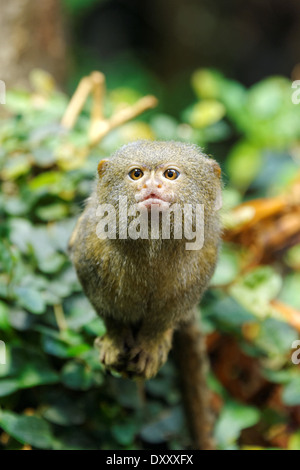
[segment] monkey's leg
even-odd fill
[[[134,377],[146,379],[149,379],[155,376],[160,368],[166,361],[172,345],[173,327],[163,328],[158,330],[153,328],[153,322],[150,324],[146,323],[142,325],[136,336],[134,347],[130,349],[129,356],[130,354],[130,359],[127,364],[127,370]]]
[[[107,331],[105,335],[96,339],[95,342],[95,346],[100,350],[100,361],[108,368],[114,369],[120,372],[126,369],[126,364],[128,361],[129,350],[133,347],[134,341],[131,328],[115,321],[114,319],[107,319],[106,317],[105,322]]]

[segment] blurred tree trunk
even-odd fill
[[[63,83],[66,73],[67,64],[66,57],[66,46],[64,34],[64,28],[60,0],[0,0],[0,79],[5,81],[7,87],[16,86],[28,86],[28,78],[30,71],[34,68],[41,68],[52,74],[59,84]]]

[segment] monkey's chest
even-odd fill
[[[124,258],[122,259],[104,259],[97,267],[97,274],[98,280],[97,285],[98,299],[97,303],[100,307],[100,314],[112,316],[117,319],[133,322],[139,321],[147,316],[154,318],[164,315],[176,317],[185,309],[189,308],[191,304],[195,303],[200,294],[200,286],[191,269],[181,263],[160,263],[156,261],[144,261]]]

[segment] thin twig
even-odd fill
[[[105,92],[105,77],[103,73],[97,71],[93,71],[90,76],[92,81],[93,105],[91,115],[91,119],[92,123],[96,121],[100,121],[104,119],[103,110],[103,104]]]
[[[67,108],[61,121],[61,125],[67,129],[71,129],[73,128],[80,113],[86,101],[88,96],[91,91],[93,86],[93,82],[90,76],[81,79],[77,88],[74,94],[71,99]]]
[[[111,116],[108,120],[104,120],[99,122],[94,126],[93,133],[90,133],[90,146],[92,147],[98,144],[110,131],[119,126],[133,119],[147,110],[153,108],[157,105],[158,101],[153,95],[149,95],[144,97],[139,100],[133,105],[121,110],[115,114]]]
[[[56,304],[52,307],[54,308],[54,312],[57,324],[60,331],[63,331],[68,329],[68,327],[64,313],[63,309],[61,304]]]
[[[109,118],[105,119],[103,111],[103,104],[105,92],[105,76],[101,72],[94,71],[89,76],[82,78],[65,112],[61,122],[62,126],[68,129],[72,129],[90,93],[92,93],[92,100],[91,123],[89,131],[89,145],[87,152],[101,141],[110,131],[123,124],[133,119],[147,110],[153,108],[157,105],[158,101],[154,96],[150,95],[144,97],[139,100],[133,105],[119,111],[114,114]]]
[[[139,399],[141,406],[145,406],[146,404],[146,400],[145,385],[145,381],[140,379],[135,381],[137,382],[136,383],[138,394]]]

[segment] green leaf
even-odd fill
[[[214,70],[204,69],[199,69],[194,72],[192,76],[192,85],[198,97],[202,99],[210,99],[219,98],[221,86],[224,84],[225,80],[221,73]]]
[[[256,344],[271,357],[278,359],[280,366],[286,362],[285,356],[287,355],[291,356],[292,352],[292,344],[298,337],[297,331],[292,328],[289,324],[273,318],[268,318],[263,322],[261,323],[259,333],[256,339]]]
[[[28,366],[22,370],[22,374],[18,378],[18,382],[20,387],[25,388],[30,388],[38,385],[42,385],[56,383],[58,382],[58,375],[54,372],[50,370],[38,370],[34,369],[34,365]]]
[[[59,340],[59,339],[54,338],[47,335],[43,335],[42,338],[42,344],[44,351],[48,354],[55,356],[64,358],[69,357],[68,353],[69,347],[64,342]]]
[[[255,315],[260,318],[264,318],[268,315],[272,315],[272,310],[269,304],[269,302],[279,294],[282,284],[282,278],[274,269],[269,266],[263,266],[255,269],[241,278],[231,287],[230,291],[232,295],[238,302]]]
[[[265,119],[274,116],[280,109],[287,97],[286,94],[287,88],[290,92],[291,85],[288,79],[273,77],[264,80],[254,85],[248,93],[248,108],[253,115],[259,119]]]
[[[183,423],[183,416],[182,411],[178,406],[170,411],[161,414],[160,418],[149,424],[143,426],[140,434],[142,438],[147,442],[154,444],[158,444],[169,440],[173,436],[180,433]]]
[[[171,140],[175,140],[177,137],[177,128],[178,124],[175,119],[167,115],[161,114],[153,117],[150,122],[151,126],[155,133],[157,139]]]
[[[14,216],[22,215],[26,213],[29,208],[29,206],[28,201],[25,201],[17,197],[10,196],[10,197],[5,200],[4,204],[4,208],[7,213]]]
[[[57,402],[45,408],[42,413],[44,418],[53,423],[63,426],[78,425],[82,424],[85,420],[85,414],[81,408],[80,403],[79,403],[60,395],[56,397]]]
[[[298,371],[294,369],[288,368],[290,369],[275,370],[267,369],[263,369],[262,372],[263,376],[269,381],[274,383],[283,384],[287,384],[291,382],[295,377],[296,376],[297,378]]]
[[[30,329],[34,323],[36,317],[35,317],[29,313],[22,309],[17,308],[17,309],[14,308],[10,310],[9,319],[10,324],[16,329],[22,331],[24,331]]]
[[[97,318],[97,316],[93,308],[85,296],[80,296],[78,297],[74,297],[68,304],[68,314],[67,319],[69,327],[74,330],[77,330],[86,325]]]
[[[91,349],[90,345],[89,345],[86,343],[82,343],[82,344],[74,346],[68,348],[68,353],[67,351],[68,357],[85,357],[85,354],[89,352]]]
[[[44,189],[42,190],[50,189],[51,186],[55,186],[60,184],[62,180],[63,176],[64,175],[56,171],[48,171],[43,173],[42,173],[37,176],[33,179],[31,181],[29,185],[29,188],[33,191],[39,190]]]
[[[54,383],[58,381],[58,375],[49,364],[46,356],[39,352],[37,352],[23,343],[23,347],[17,346],[12,346],[7,348],[7,365],[6,374],[18,382],[18,388],[30,388],[34,386]],[[2,366],[1,365],[0,371],[1,373]]]
[[[288,450],[300,450],[300,431],[297,431],[290,437],[288,445]]]
[[[87,324],[83,326],[84,330],[90,334],[94,336],[102,336],[105,334],[106,330],[105,325],[102,319],[100,318],[95,318]]]
[[[289,406],[295,406],[300,405],[300,377],[295,377],[291,382],[285,385],[283,391],[282,395],[282,399],[285,404]]]
[[[19,389],[19,385],[17,380],[13,379],[0,379],[0,397],[10,395]],[[1,364],[0,366],[1,368]]]
[[[232,183],[237,187],[241,189],[246,189],[258,174],[262,164],[262,150],[256,145],[246,141],[241,141],[234,146],[230,151],[226,161],[226,168]]]
[[[296,269],[300,266],[300,244],[297,244],[288,250],[286,254],[285,259],[289,267]]]
[[[24,356],[28,360],[22,367],[18,374],[18,383],[20,387],[25,388],[30,388],[35,386],[56,383],[58,382],[59,378],[58,374],[54,371],[52,369],[49,365],[45,356],[25,353]]]
[[[35,416],[26,416],[6,411],[0,411],[0,426],[10,435],[23,444],[27,444],[40,449],[52,449],[54,441],[49,424],[42,418]]]
[[[6,95],[6,106],[13,112],[18,113],[22,113],[27,111],[31,109],[32,111],[31,100],[31,96],[29,92],[28,91],[16,90],[7,90]]]
[[[134,441],[135,435],[137,432],[137,424],[133,423],[135,422],[130,422],[123,424],[114,424],[111,429],[112,434],[118,443],[123,446],[127,446],[133,443]]]
[[[55,163],[55,159],[54,157],[53,150],[50,149],[46,147],[39,147],[35,149],[34,149],[32,153],[34,160],[36,165],[43,168],[47,168]]]
[[[215,436],[217,443],[220,448],[225,449],[235,444],[239,437],[242,430],[257,424],[260,418],[260,413],[256,408],[244,405],[234,402],[227,402],[222,410],[215,429]]]
[[[59,253],[54,253],[50,255],[49,256],[39,260],[38,265],[40,270],[44,272],[49,274],[58,272],[62,268],[66,261],[66,257],[63,255]]]
[[[227,297],[220,300],[215,301],[210,307],[205,309],[205,317],[212,318],[215,324],[221,326],[224,330],[231,329],[229,330],[236,329],[240,331],[241,326],[245,323],[253,322],[257,319],[252,315],[245,309],[240,304],[230,297]]]
[[[225,108],[222,103],[212,100],[205,100],[198,103],[192,107],[189,117],[189,121],[192,126],[197,129],[201,129],[216,123],[224,117],[226,112]]]
[[[14,180],[23,175],[28,173],[31,167],[31,165],[29,157],[25,155],[20,155],[9,159],[4,166],[1,172],[3,179],[8,180]]]
[[[31,223],[27,220],[23,218],[15,218],[10,221],[10,236],[11,242],[15,244],[23,254],[28,252],[28,245],[30,241],[33,232],[33,228]]]
[[[3,329],[1,330],[6,331],[10,329],[11,328],[9,320],[9,310],[7,305],[2,301],[0,301],[0,329]]]
[[[211,285],[224,285],[228,284],[233,281],[234,281],[237,276],[239,269],[239,262],[238,264],[239,259],[237,253],[223,245],[223,246],[220,252],[218,261],[216,269],[212,278],[210,282]]]
[[[30,311],[31,313],[40,314],[44,313],[46,307],[41,293],[33,288],[25,287],[15,287],[14,291],[16,295],[18,303],[23,307]]]
[[[44,221],[53,221],[62,219],[67,217],[68,211],[68,207],[66,204],[60,203],[55,203],[57,204],[53,204],[46,206],[37,208],[36,211],[37,216]]]
[[[76,390],[86,390],[90,388],[94,383],[93,374],[92,370],[83,364],[78,362],[72,361],[66,363],[62,371],[62,383],[69,388]]]
[[[294,272],[287,274],[284,278],[283,287],[280,293],[279,298],[284,302],[296,309],[300,309],[300,288],[299,290],[300,282],[300,272]]]

